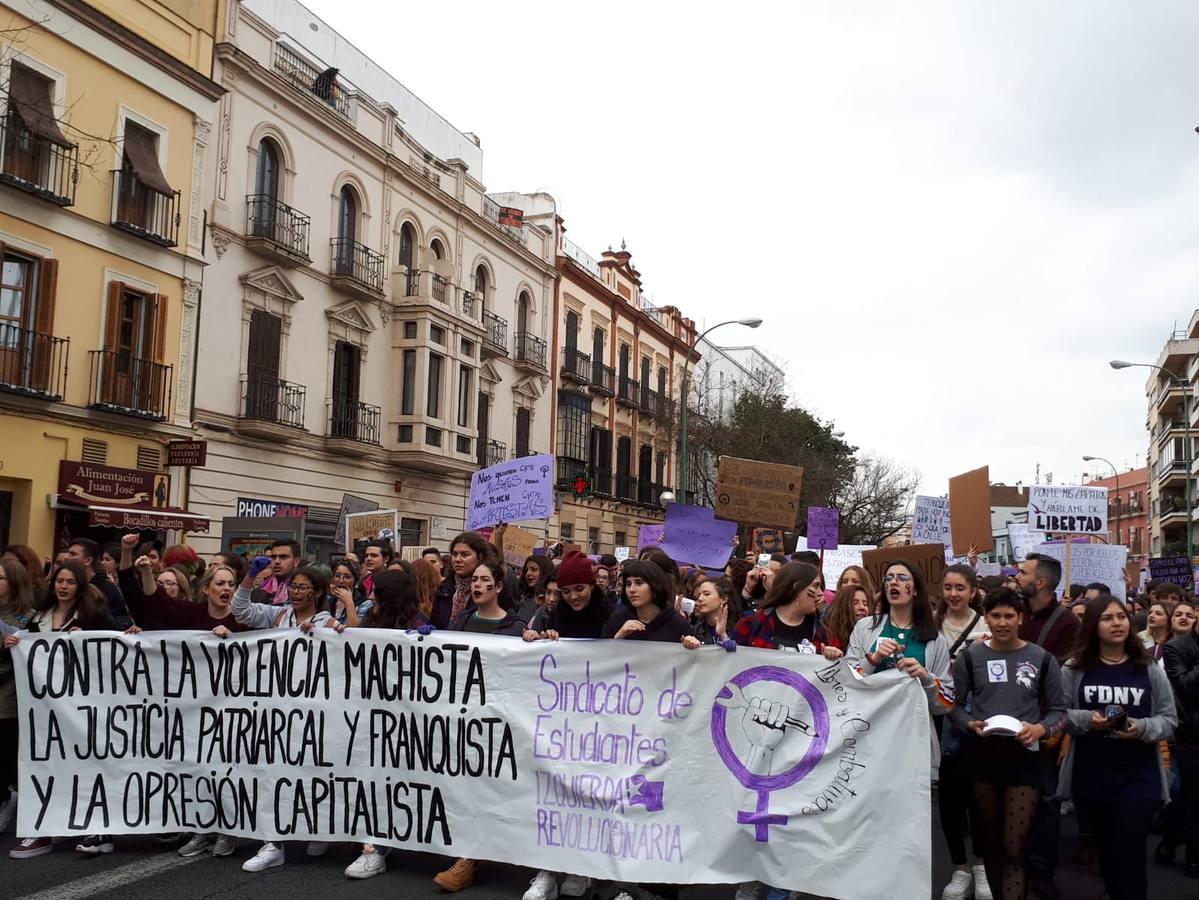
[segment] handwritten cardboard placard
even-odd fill
[[[785,548],[783,531],[775,528],[756,528],[751,530],[751,546],[758,554],[765,553],[771,554],[780,552],[784,552]]]
[[[503,553],[505,562],[510,566],[518,568],[522,567],[528,558],[533,555],[534,550],[540,543],[538,536],[528,530],[515,526],[510,526],[504,531],[503,540]]]
[[[990,552],[994,546],[992,532],[990,496],[989,467],[985,466],[949,479],[949,500],[952,543],[954,553],[960,556],[968,553],[971,545],[976,545],[981,552]]]
[[[622,563],[630,558],[630,548],[626,546],[619,546],[615,548],[615,557],[619,563]]]
[[[1071,558],[1069,582],[1083,585],[1095,582],[1107,585],[1114,597],[1123,600],[1127,598],[1124,577],[1128,551],[1123,545],[1087,544],[1072,544],[1070,548]],[[1056,593],[1061,598],[1067,580],[1065,566],[1066,544],[1043,543],[1036,546],[1035,551],[1056,558],[1063,566],[1063,576]]]
[[[837,548],[839,544],[839,511],[831,507],[809,507],[807,515],[807,542],[810,547],[826,551]]]
[[[1164,558],[1150,558],[1148,562],[1149,578],[1156,581],[1162,581],[1186,587],[1192,585],[1192,567],[1190,561],[1185,557],[1166,557]]]
[[[345,544],[346,536],[345,525],[347,516],[351,514],[378,510],[381,506],[377,502],[367,499],[343,493],[338,515],[338,523],[336,527],[334,540],[337,545]]]
[[[665,537],[662,548],[671,558],[681,565],[685,563],[711,568],[724,568],[733,550],[733,541],[737,528],[736,523],[715,518],[714,510],[684,504],[674,503],[667,505],[664,525]]]
[[[471,479],[466,526],[468,530],[476,530],[483,526],[509,522],[548,520],[553,512],[554,456],[542,454],[506,461],[475,472]]]
[[[874,545],[840,545],[835,549],[826,551],[823,555],[823,573],[826,588],[834,590],[844,570],[852,565],[862,566],[863,553],[869,550],[876,549]],[[796,551],[812,549],[818,551],[819,547],[810,547],[805,536],[799,536],[797,540]]]
[[[949,497],[937,497],[920,495],[915,498],[911,539],[912,543],[940,543],[948,547],[952,546],[950,523]]]
[[[1008,523],[1008,535],[1013,557],[1017,560],[1024,560],[1036,545],[1045,542],[1045,533],[1031,530],[1027,523]]]
[[[638,531],[638,537],[637,552],[639,553],[648,547],[656,547],[661,545],[664,533],[664,525],[660,524],[648,524],[639,526]]]
[[[363,541],[380,540],[388,540],[394,553],[400,546],[399,532],[400,522],[400,512],[395,509],[356,513],[352,513],[346,516],[346,544],[347,552],[353,552],[356,544]]]
[[[878,548],[864,552],[862,565],[871,576],[876,588],[882,589],[885,569],[888,564],[898,562],[905,562],[920,570],[926,581],[930,597],[940,597],[941,584],[946,565],[944,546],[940,544],[926,544],[922,545],[902,545]]]
[[[771,526],[789,530],[795,527],[798,515],[803,473],[803,468],[724,456],[719,462],[719,477],[716,489],[716,515],[722,518],[753,525]]]
[[[1103,487],[1092,487],[1057,485],[1036,485],[1030,488],[1030,497],[1028,509],[1028,522],[1030,529],[1055,534],[1078,534],[1106,536],[1108,531],[1108,489]]]

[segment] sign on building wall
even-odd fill
[[[170,495],[170,475],[163,473],[64,460],[60,462],[57,491],[62,497],[84,505],[91,504],[163,508],[168,506]]]

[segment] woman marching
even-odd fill
[[[1171,623],[1173,609],[1169,601],[1160,599],[1151,602],[1147,614],[1147,620],[1146,629],[1135,635],[1141,641],[1149,656],[1155,662],[1160,663],[1163,657],[1165,644],[1173,637]]]
[[[1019,638],[1018,631],[1026,610],[1023,596],[1009,588],[992,591],[983,603],[990,640],[962,649],[953,665],[958,704],[951,713],[954,723],[965,732],[962,751],[972,781],[987,878],[991,892],[1004,900],[1023,900],[1025,893],[1025,858],[1027,841],[1040,795],[1041,771],[1036,751],[1040,741],[1065,727],[1066,712],[1058,663],[1050,653]]]
[[[823,624],[830,638],[838,647],[847,648],[852,631],[860,621],[870,615],[874,602],[873,592],[861,584],[846,583],[839,587],[824,619]]]
[[[544,591],[544,585],[550,573],[548,559],[540,556],[530,556],[526,560],[519,578],[520,590],[518,612],[526,621],[530,621],[537,608],[537,599]]]
[[[1075,735],[1062,766],[1059,792],[1062,797],[1072,797],[1092,833],[1102,878],[1108,895],[1116,900],[1147,900],[1146,840],[1158,811],[1169,798],[1169,782],[1156,744],[1172,737],[1177,724],[1174,696],[1168,679],[1134,631],[1126,606],[1109,594],[1092,600],[1082,622],[1078,650],[1062,672],[1071,733]]]
[[[19,723],[13,662],[10,647],[0,648],[0,835],[4,834],[16,819],[17,795]],[[26,628],[32,613],[35,599],[33,585],[25,568],[18,560],[2,558],[0,562],[0,634],[6,634]]]
[[[983,842],[973,801],[971,784],[962,753],[962,733],[948,716],[941,720],[941,757],[937,795],[940,824],[955,870],[942,895],[942,900],[964,900],[973,893],[975,900],[991,900],[982,853]],[[951,663],[985,628],[977,595],[975,572],[969,565],[958,564],[947,567],[942,577],[942,602],[936,614],[937,629],[947,645]],[[965,839],[968,822],[972,839],[973,861],[967,856]]]
[[[689,650],[704,645],[724,645],[732,639],[730,632],[739,620],[741,612],[736,590],[727,578],[713,578],[709,577],[700,582],[696,591],[695,621],[693,625],[694,637],[685,636],[681,641]]]
[[[761,607],[748,613],[737,622],[734,631],[734,638],[739,645],[823,655],[830,660],[843,657],[843,651],[820,623],[817,616],[817,605],[823,598],[822,575],[814,565],[800,562],[790,562],[782,566],[774,576],[772,585]]]

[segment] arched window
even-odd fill
[[[434,238],[430,244],[430,249],[433,255],[436,260],[443,260],[445,257],[445,251],[440,239]]]
[[[485,299],[487,287],[487,270],[481,265],[475,270],[474,281],[474,291],[478,296],[481,301]]]
[[[416,242],[414,230],[409,223],[404,223],[401,228],[399,247],[399,254],[398,263],[407,267],[410,271],[415,268],[415,248]]]
[[[280,176],[280,153],[274,141],[265,138],[259,142],[258,149],[255,193],[271,200],[279,200]]]
[[[518,297],[516,311],[516,330],[518,334],[525,333],[528,331],[528,319],[530,303],[530,297],[526,291],[522,291]]]
[[[358,206],[356,197],[352,188],[347,185],[342,188],[339,195],[338,228],[338,239],[343,242],[353,242],[356,238],[356,225],[358,213]]]

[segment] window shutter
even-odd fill
[[[153,361],[160,363],[165,363],[166,337],[166,330],[169,302],[167,295],[163,294],[155,294],[153,298],[153,314],[152,318],[153,326]]]
[[[528,455],[529,451],[530,427],[530,413],[528,409],[521,408],[517,410],[516,419],[516,432],[515,437],[516,451],[515,456],[519,458]]]
[[[32,329],[38,335],[32,338],[33,343],[32,376],[34,388],[43,391],[50,390],[51,370],[54,352],[54,345],[50,338],[53,333],[53,321],[58,269],[58,261],[53,259],[42,259],[39,264],[39,279],[36,305]],[[0,244],[0,258],[3,254],[3,248]]]
[[[109,283],[106,311],[104,339],[104,349],[115,352],[119,346],[120,312],[121,297],[126,285],[120,282],[114,281]]]

